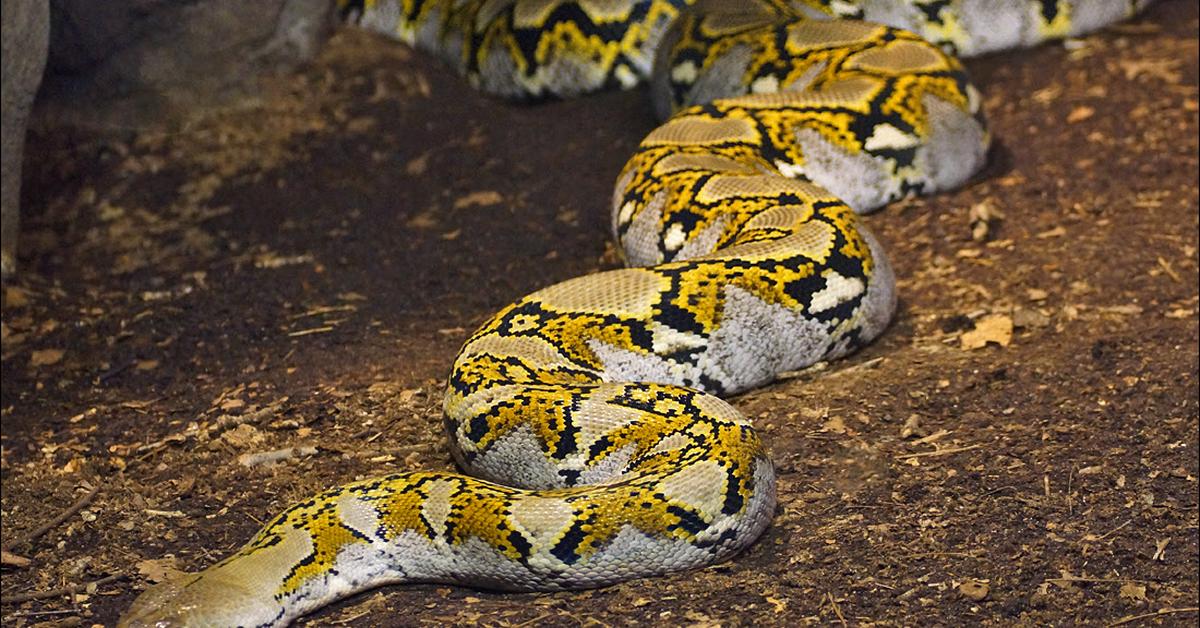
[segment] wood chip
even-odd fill
[[[410,176],[419,176],[425,173],[428,168],[429,160],[431,153],[427,152],[419,156],[408,161],[405,166],[405,173]]]
[[[171,518],[185,518],[188,516],[181,511],[177,510],[167,511],[147,508],[142,511],[149,516],[157,516]]]
[[[489,190],[474,192],[454,200],[453,209],[462,209],[474,206],[487,206],[500,204],[504,201],[503,197],[499,192]]]
[[[1086,120],[1092,117],[1095,113],[1095,109],[1089,106],[1077,106],[1068,115],[1066,119],[1067,122],[1072,124]]]
[[[36,350],[31,353],[30,361],[30,365],[34,367],[48,366],[56,364],[61,361],[65,353],[62,349],[44,349],[42,350]]]
[[[1035,235],[1036,238],[1043,239],[1058,237],[1060,237],[1066,234],[1066,229],[1060,225],[1046,231],[1041,232]]]

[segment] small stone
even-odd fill
[[[1017,308],[1013,310],[1012,321],[1015,328],[1020,328],[1025,329],[1046,327],[1051,323],[1050,318],[1046,315],[1037,310],[1021,308]]]
[[[960,583],[957,589],[962,596],[973,601],[982,601],[988,597],[990,590],[988,584],[984,582],[975,580],[970,580]]]
[[[926,435],[927,432],[921,427],[919,414],[911,414],[906,420],[901,429],[900,434],[902,438],[918,437]]]

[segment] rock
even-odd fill
[[[0,4],[2,47],[2,121],[0,155],[2,162],[2,191],[0,195],[0,275],[6,277],[15,271],[20,197],[21,169],[26,125],[31,107],[41,79],[46,61],[49,26],[49,7],[46,0],[26,0]]]
[[[44,91],[51,113],[51,122],[63,121],[99,129],[134,129],[161,124],[180,123],[210,108],[231,105],[255,93],[260,75],[287,71],[313,58],[334,26],[334,4],[328,0],[194,0],[186,3],[169,0],[51,0],[50,52]]]
[[[126,131],[182,123],[216,108],[253,101],[261,75],[288,71],[314,57],[334,26],[334,3],[329,0],[192,0],[186,3],[170,0],[22,0],[3,4],[3,192],[0,272],[7,278],[15,269],[19,214],[21,170],[26,125],[33,101],[41,83],[37,116],[39,126],[75,125],[100,131]]]
[[[974,601],[981,601],[987,598],[990,592],[990,588],[986,582],[975,580],[968,580],[959,584],[957,588],[958,592],[965,598]]]
[[[1045,327],[1049,325],[1051,321],[1049,317],[1038,310],[1022,308],[1017,308],[1013,310],[1012,318],[1013,326],[1016,328],[1028,329]]]

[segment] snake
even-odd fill
[[[439,56],[480,90],[503,98],[534,101],[646,85],[661,124],[646,136],[618,176],[612,199],[612,230],[626,267],[573,278],[532,293],[502,309],[468,338],[454,361],[442,405],[451,451],[462,473],[399,472],[326,490],[285,510],[234,554],[199,572],[173,576],[141,593],[120,621],[123,626],[277,626],[364,589],[392,583],[442,583],[509,591],[585,589],[706,566],[730,559],[763,535],[775,511],[775,469],[752,423],[723,397],[765,385],[780,374],[851,353],[885,331],[896,308],[895,276],[880,244],[858,217],[899,199],[963,185],[984,165],[990,141],[981,99],[957,58],[1079,35],[1137,13],[1149,0],[743,0],[341,0],[345,19]]]

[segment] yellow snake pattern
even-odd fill
[[[692,8],[688,0],[370,0],[342,4],[348,19],[442,56],[480,89],[509,98],[558,97],[649,82],[655,108],[668,119],[645,139],[618,177],[612,201],[614,234],[629,267],[572,279],[531,294],[502,310],[467,340],[453,366],[444,404],[452,451],[466,474],[402,473],[335,488],[287,509],[238,552],[202,572],[180,576],[146,591],[123,618],[123,625],[281,625],[345,595],[386,583],[442,582],[511,590],[548,590],[592,587],[724,561],[753,542],[769,524],[774,511],[774,470],[752,425],[720,396],[766,384],[779,373],[849,353],[883,332],[895,308],[894,279],[884,254],[856,216],[896,199],[962,184],[982,165],[989,140],[976,93],[951,51],[971,54],[1085,32],[1136,12],[1141,3],[1124,1],[978,0],[708,2]]]

